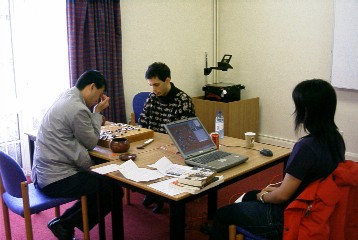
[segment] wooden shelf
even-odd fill
[[[195,107],[196,114],[205,127],[209,133],[214,131],[214,124],[216,115],[219,110],[221,110],[223,114],[224,118],[224,135],[237,138],[244,139],[244,133],[249,131],[253,132],[258,133],[259,129],[259,97],[255,98],[236,101],[231,102],[227,103],[209,100],[205,100],[203,96],[198,97],[193,97],[192,100]]]

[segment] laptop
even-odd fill
[[[248,158],[247,156],[225,152],[226,151],[217,150],[216,145],[212,140],[210,136],[200,121],[197,117],[190,118],[176,121],[164,125],[167,132],[178,149],[185,160],[185,163],[189,165],[207,168],[214,170],[218,172],[231,168],[245,162]]]

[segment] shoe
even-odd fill
[[[63,221],[59,218],[54,218],[48,223],[48,227],[56,237],[60,240],[73,240],[74,236],[74,228],[72,229],[67,228],[63,225]]]
[[[210,235],[212,231],[212,225],[208,223],[205,223],[201,226],[200,231],[205,234]]]
[[[155,203],[155,199],[150,196],[146,195],[143,200],[142,203],[145,207],[149,207],[153,204]]]
[[[51,225],[56,221],[60,220],[60,218],[58,217],[56,217],[54,218],[48,222],[48,226]]]
[[[156,201],[156,207],[153,208],[152,212],[155,213],[160,213],[164,205],[164,202],[162,201]]]

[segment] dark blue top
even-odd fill
[[[328,146],[321,144],[311,135],[307,135],[299,140],[294,146],[291,154],[287,162],[285,172],[303,181],[292,198],[293,200],[311,183],[318,179],[326,177],[333,172],[336,167],[337,167],[338,163],[344,161],[345,148],[343,140],[340,142],[338,147],[339,151],[340,157],[339,159],[333,159],[332,154]]]

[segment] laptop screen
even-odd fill
[[[210,136],[197,117],[191,118],[177,121],[170,123],[165,126],[168,133],[171,137],[173,141],[175,141],[176,145],[184,156],[184,157],[190,155],[194,155],[205,152],[205,151],[212,150],[216,149],[216,145],[212,140]]]

